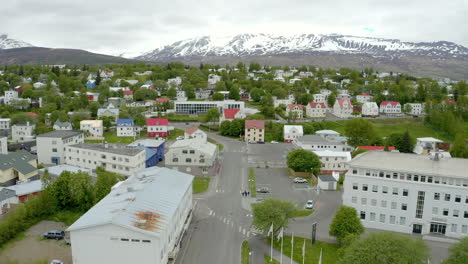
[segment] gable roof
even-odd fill
[[[310,102],[309,105],[311,108],[317,108],[319,106],[322,108],[327,108],[325,104],[325,103],[322,102],[318,103],[314,102]]]
[[[71,127],[71,123],[67,121],[63,122],[57,119],[55,123],[54,122],[54,126],[63,127]]]
[[[18,196],[19,196],[31,194],[37,192],[42,191],[44,187],[41,180],[33,180],[35,181],[30,181],[28,182],[10,186],[7,187],[7,189],[14,190],[17,197]]]
[[[265,127],[265,121],[263,120],[245,120],[245,128],[248,129],[264,129]]]
[[[290,110],[295,110],[293,109],[297,106],[300,110],[303,110],[303,105],[299,104],[289,104],[288,107]]]
[[[134,124],[134,120],[132,119],[118,119],[117,121],[117,125],[118,127],[122,127],[133,126]]]
[[[292,130],[297,130],[298,134],[304,135],[303,134],[303,126],[301,125],[284,125],[283,130],[284,133],[291,133]]]
[[[197,127],[191,127],[185,130],[185,132],[186,134],[190,135],[197,131],[198,130],[200,129]]]
[[[156,118],[150,118],[146,120],[146,124],[149,126],[168,126],[168,119]]]
[[[4,171],[8,169],[13,168],[25,175],[33,172],[37,170],[38,169],[30,164],[29,165],[29,161],[37,159],[36,158],[36,156],[31,154],[27,151],[21,150],[22,151],[7,153],[9,154],[0,154],[0,170]]]
[[[223,110],[224,116],[224,118],[227,119],[235,119],[236,114],[241,110],[239,109],[225,109]]]
[[[349,103],[347,104],[349,108],[352,108],[352,105],[350,100],[348,99],[338,99],[337,101],[339,105],[340,108],[344,108],[345,107],[344,104],[345,102]]]
[[[158,98],[157,97],[156,102],[160,103],[168,101],[170,101],[170,99],[168,98]]]
[[[394,106],[399,105],[399,102],[393,101],[382,101],[380,105],[384,105],[384,106],[388,105],[392,105]]]
[[[123,93],[125,95],[133,95],[134,92],[131,90],[124,90]]]
[[[213,156],[217,149],[217,145],[214,144],[209,142],[193,138],[195,139],[188,139],[178,140],[172,144],[169,148],[169,152],[171,149],[178,148],[191,148],[208,155]]]
[[[125,181],[117,183],[112,189],[110,193],[89,210],[67,229],[67,231],[74,231],[107,224],[113,224],[136,232],[140,232],[155,237],[160,237],[162,230],[166,229],[169,222],[173,221],[176,212],[186,192],[191,191],[191,186],[194,176],[167,168],[155,167],[151,167],[139,171],[131,176]],[[147,222],[144,226],[139,225],[139,220],[145,220],[145,217]],[[150,220],[144,216],[151,215]]]

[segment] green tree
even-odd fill
[[[365,149],[359,148],[357,149],[351,153],[352,158],[353,158],[358,155],[362,153],[367,152],[367,150]]]
[[[205,123],[208,123],[213,122],[219,120],[220,114],[218,108],[212,108],[208,110],[205,116]]]
[[[112,126],[113,122],[115,122],[115,118],[112,116],[101,116],[100,119],[103,120],[103,125],[106,129],[106,131],[110,131],[109,130]]]
[[[18,124],[25,124],[28,122],[30,122],[32,124],[36,123],[37,119],[36,119],[30,115],[27,114],[23,112],[19,112],[21,113],[14,114],[11,118],[11,125]]]
[[[214,93],[212,96],[213,101],[223,101],[224,99],[224,95],[220,93]]]
[[[327,102],[329,107],[333,107],[336,101],[336,98],[335,93],[334,95],[333,93],[329,95],[327,99]]]
[[[263,233],[267,233],[269,230],[272,224],[275,232],[279,230],[288,226],[288,220],[293,217],[296,210],[297,210],[293,203],[288,201],[284,201],[276,199],[268,199],[260,203],[252,203],[253,215],[253,225],[259,230]]]
[[[177,95],[177,91],[174,87],[170,87],[172,88],[169,88],[166,95],[170,98],[173,99],[175,99]]]
[[[106,171],[103,167],[98,167],[96,171],[97,177],[95,185],[95,202],[97,203],[103,198],[111,191],[111,187],[115,185],[118,181],[126,179],[123,176],[116,173]]]
[[[134,94],[134,100],[136,101],[153,100],[157,98],[158,97],[158,93],[155,90],[143,88],[139,88]]]
[[[463,135],[460,133],[459,133],[456,138],[450,150],[450,153],[452,157],[463,158],[468,158],[468,148],[465,144],[465,141]]]
[[[231,121],[227,120],[223,121],[222,121],[220,125],[220,134],[223,136],[230,136],[231,134]]]
[[[321,167],[321,163],[319,157],[314,153],[310,151],[301,149],[297,149],[290,152],[287,156],[287,166],[295,171],[302,172],[311,172],[315,174],[319,173]]]
[[[408,104],[405,104],[403,108],[403,113],[408,114],[412,111],[412,106]]]
[[[412,144],[412,140],[408,130],[403,134],[401,144],[399,151],[403,153],[412,153],[414,145]]]
[[[468,237],[466,237],[462,239],[457,243],[451,246],[449,250],[450,254],[448,258],[442,263],[445,264],[464,264],[468,263]]]
[[[250,95],[253,101],[258,102],[260,101],[262,96],[265,94],[263,90],[259,88],[254,88],[250,91]]]
[[[420,239],[415,239],[402,235],[390,232],[382,232],[380,233],[372,233],[363,238],[356,241],[346,248],[344,256],[340,259],[339,264],[393,264],[397,263],[426,264],[429,257],[427,245]]]
[[[236,100],[236,101],[240,100],[240,94],[239,89],[235,88],[237,87],[232,87],[229,91],[229,99]]]
[[[372,145],[375,140],[377,139],[377,135],[374,129],[373,125],[370,121],[360,118],[357,118],[350,120],[346,123],[345,128],[345,134],[348,138],[348,143],[353,146],[366,145]]]
[[[336,237],[338,242],[342,243],[345,238],[349,235],[357,234],[359,235],[364,232],[364,228],[357,214],[356,209],[346,206],[341,206],[335,215],[330,225],[329,234],[332,236]]]
[[[101,78],[99,70],[98,70],[96,75],[96,79],[95,82],[97,86],[101,83]]]

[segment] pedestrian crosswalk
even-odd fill
[[[245,227],[236,223],[235,221],[228,217],[222,215],[218,213],[218,215],[214,210],[210,209],[209,210],[209,214],[208,212],[209,217],[214,218],[224,224],[228,227],[237,230],[238,233],[247,238],[249,238],[252,234],[250,230],[250,227]],[[247,217],[252,217],[252,215],[250,214],[246,214]]]
[[[216,191],[214,192],[219,193],[223,193],[226,191],[223,189],[216,189]]]

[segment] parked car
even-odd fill
[[[269,193],[270,191],[268,187],[261,187],[257,188],[257,193]]]
[[[44,238],[49,239],[54,239],[59,240],[64,238],[65,236],[65,232],[60,230],[51,230],[49,231],[44,233],[43,236]]]
[[[314,201],[312,200],[308,200],[306,204],[306,209],[313,209],[314,205]]]
[[[184,138],[184,136],[180,136],[175,139],[179,140],[183,140]]]
[[[59,260],[53,260],[49,263],[52,264],[63,264],[65,263]]]
[[[278,142],[276,141],[271,141],[272,144],[278,144]]]
[[[303,178],[299,177],[295,177],[297,178],[294,178],[294,183],[307,183],[307,180]]]
[[[260,144],[264,144],[266,143],[262,141],[260,141],[256,143]]]

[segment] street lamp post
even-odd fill
[[[251,258],[253,251],[250,251],[249,254],[249,264],[252,264]]]

